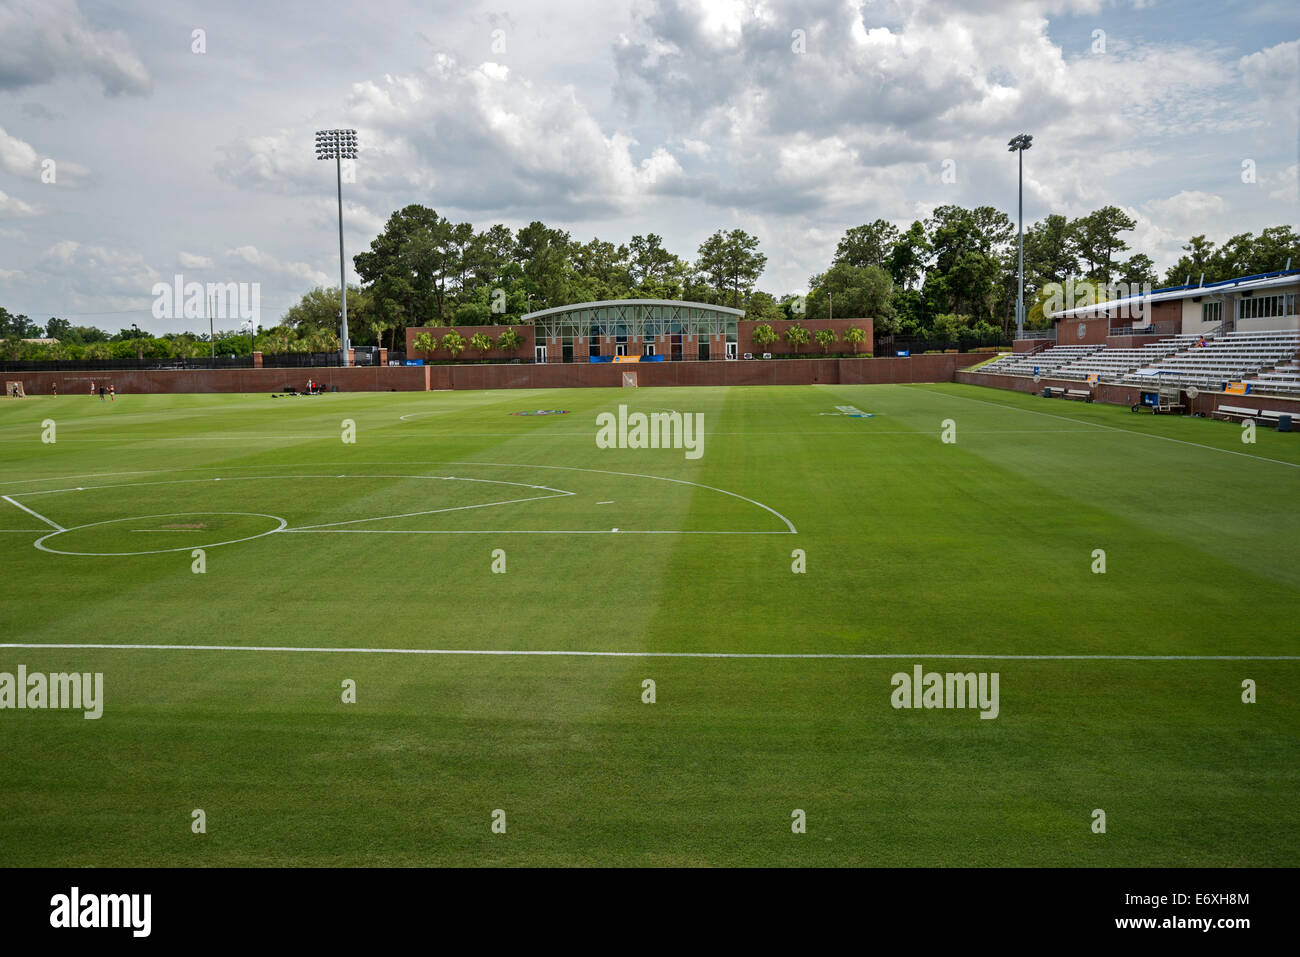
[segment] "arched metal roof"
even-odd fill
[[[656,299],[622,299],[616,300],[594,301],[558,306],[521,315],[521,323],[570,312],[587,311],[605,308],[614,308],[626,306],[673,307],[711,311],[741,317],[745,314],[744,310],[723,306],[691,301]]]
[[[662,337],[673,334],[706,335],[726,335],[735,342],[739,320],[745,315],[742,309],[690,301],[655,299],[621,299],[570,304],[529,313],[521,317],[521,321],[532,323],[536,333],[551,339],[573,338],[578,341],[585,337],[636,338]]]

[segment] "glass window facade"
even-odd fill
[[[594,340],[606,336],[626,342],[634,338],[644,340],[667,335],[724,336],[727,342],[738,342],[738,323],[744,311],[698,303],[650,300],[626,300],[609,303],[584,303],[531,315],[538,339],[551,338],[573,341],[572,337],[585,336]]]

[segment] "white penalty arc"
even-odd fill
[[[286,528],[287,522],[284,518],[263,513],[237,512],[194,511],[119,518],[75,526],[50,533],[37,540],[34,544],[37,549],[53,554],[83,557],[121,557],[178,552],[212,548],[249,541],[282,531]],[[230,515],[265,518],[278,523],[277,527],[256,534],[214,543],[191,543],[181,547],[115,552],[83,552],[63,550],[46,546],[45,541],[61,535],[88,528],[118,523],[163,518],[190,517],[202,515]]]
[[[703,489],[743,501],[772,515],[784,525],[784,529],[769,531],[711,530],[641,530],[639,534],[762,535],[798,534],[797,529],[787,517],[772,507],[741,494],[701,483],[666,476],[569,466],[462,461],[416,463],[370,462],[351,464],[373,466],[412,465],[555,470],[653,480]],[[355,473],[341,475],[337,474],[262,475],[170,480],[151,482],[125,482],[101,485],[15,491],[2,497],[26,511],[31,511],[9,496],[25,497],[79,491],[230,481],[248,481],[264,479],[389,478],[436,480],[458,480],[523,487],[552,493],[538,498],[564,497],[575,493],[537,484],[441,475]],[[144,470],[116,473],[86,473],[82,476],[62,476],[44,481],[64,481],[81,477],[95,478],[122,475],[172,474],[191,472],[225,471],[215,467]],[[556,529],[552,530],[517,530],[521,534],[592,534],[593,530]],[[325,532],[337,530],[332,527],[314,525],[283,529],[288,532]],[[401,516],[375,516],[354,521],[360,523]],[[479,534],[476,529],[442,534]],[[513,530],[490,530],[490,534],[512,534]],[[507,505],[522,500],[510,500],[492,505]],[[373,530],[375,534],[396,534],[385,530]],[[42,520],[54,526],[52,520],[39,516]],[[247,466],[244,468],[264,468],[268,466]],[[413,530],[405,534],[420,534]],[[113,519],[120,522],[132,519]],[[340,528],[336,531],[353,531]]]

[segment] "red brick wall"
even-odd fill
[[[1013,343],[1013,351],[1018,354],[1029,354],[1041,351],[1056,345],[1056,341],[1052,339],[1016,339]]]
[[[775,355],[795,354],[796,350],[784,341],[784,333],[796,320],[740,320],[738,324],[738,351],[741,356],[748,353],[758,356],[767,351]],[[856,346],[857,353],[874,353],[874,320],[869,318],[821,320],[798,320],[803,327],[809,331],[810,342],[797,350],[800,355],[818,355],[823,352],[815,337],[816,332],[823,329],[835,330],[839,341],[830,348],[833,353],[850,353],[854,351],[854,346],[843,341],[843,333],[850,327],[860,327],[866,335],[865,340]],[[753,329],[762,324],[769,324],[780,338],[769,346],[757,346],[753,340]]]
[[[1110,318],[1100,317],[1101,318],[1080,319],[1072,318],[1060,320],[1057,324],[1057,345],[1102,345],[1106,344],[1111,322]],[[1084,336],[1079,336],[1078,330],[1081,324],[1084,328]]]
[[[450,354],[440,348],[431,356],[418,352],[414,345],[415,336],[427,332],[439,340],[454,329],[466,342],[476,333],[487,334],[494,342],[508,328],[513,328],[520,335],[521,345],[513,352],[504,352],[494,347],[481,356],[478,352],[467,348],[460,356],[461,361],[473,361],[479,358],[520,358],[531,362],[534,355],[534,327],[530,325],[495,325],[491,326],[412,327],[406,329],[406,351],[408,359],[451,360]]]
[[[309,379],[345,391],[404,391],[424,389],[424,371],[418,367],[361,366],[346,368],[329,368],[325,367],[217,370],[161,370],[139,371],[9,373],[6,378],[24,382],[24,389],[30,394],[49,394],[52,384],[57,382],[60,396],[89,396],[91,385],[112,385],[118,394],[144,393],[267,393],[283,391],[286,385],[304,391]]]
[[[1133,335],[1109,336],[1106,341],[1107,348],[1135,349],[1147,344],[1159,341],[1166,336],[1154,335]]]
[[[449,364],[414,367],[382,367],[157,371],[7,373],[6,378],[21,381],[29,395],[49,395],[51,384],[57,382],[61,397],[89,396],[91,383],[112,384],[118,394],[145,393],[269,393],[283,391],[287,385],[302,390],[310,379],[345,392],[370,391],[422,391],[426,389],[488,389],[566,387],[620,387],[624,370],[637,372],[639,386],[704,386],[892,383],[952,381],[956,370],[985,358],[977,354],[945,354],[898,358],[870,359],[741,360],[708,362],[600,363],[555,363]]]

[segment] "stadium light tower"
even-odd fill
[[[341,307],[340,351],[341,365],[347,367],[349,344],[346,304],[346,286],[341,193],[341,159],[356,159],[357,154],[356,131],[347,129],[316,131],[316,156],[318,160],[335,159],[338,196]]]
[[[1009,151],[1018,152],[1019,173],[1018,230],[1018,293],[1016,314],[1017,318],[1017,338],[1023,338],[1024,311],[1023,231],[1023,152],[1032,146],[1032,135],[1021,133],[1008,142]]]

